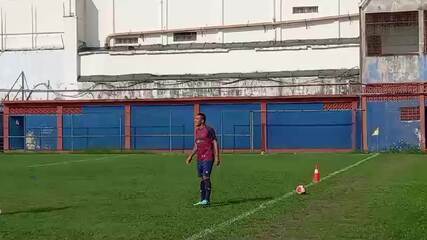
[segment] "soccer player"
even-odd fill
[[[220,164],[218,143],[216,137],[214,129],[206,125],[206,114],[200,113],[196,115],[194,120],[196,128],[196,138],[194,147],[192,153],[187,157],[186,163],[189,164],[192,162],[193,156],[197,154],[197,167],[198,175],[200,178],[200,188],[201,198],[200,202],[193,204],[196,206],[200,205],[203,206],[208,206],[210,203],[210,199],[212,186],[210,176],[212,171],[213,165],[219,166]]]

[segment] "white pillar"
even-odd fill
[[[78,45],[77,23],[77,19],[76,15],[71,17],[64,17],[64,76],[63,81],[65,89],[73,88],[77,87],[77,80],[79,73]]]

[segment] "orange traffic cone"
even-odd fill
[[[313,176],[313,182],[316,183],[320,182],[320,177],[319,164],[316,164],[316,165]]]

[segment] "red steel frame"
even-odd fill
[[[63,106],[57,106],[57,151],[63,151]]]
[[[128,102],[125,106],[125,150],[131,150],[131,104],[128,104]]]
[[[422,151],[426,151],[427,146],[426,139],[426,133],[427,135],[426,128],[426,107],[425,100],[426,102],[426,97],[425,95],[421,95],[419,98],[420,104],[420,123],[421,141],[421,149]]]
[[[357,150],[357,115],[357,111],[358,103],[357,101],[353,101],[352,104],[352,150],[355,151]]]

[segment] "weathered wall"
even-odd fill
[[[370,0],[364,9],[364,12],[368,13],[383,12],[387,12],[408,11],[412,11],[417,9],[421,6],[427,6],[427,3],[421,3],[424,1],[420,0],[395,0],[391,1],[377,0]]]
[[[94,54],[88,55],[81,55],[81,76],[100,75],[114,75],[144,73],[155,74],[206,74],[239,72],[243,73],[254,72],[279,71],[313,70],[328,69],[346,69],[357,68],[359,64],[359,48],[357,44],[349,47],[344,46],[340,48],[328,47],[306,46],[299,46],[302,50],[284,49],[255,49],[232,51],[225,49],[221,49],[192,53],[168,54],[167,52],[158,54],[135,54],[130,56],[131,53]]]
[[[400,56],[369,57],[364,58],[363,76],[363,83],[393,83],[416,82],[423,82],[427,81],[427,59],[426,55],[419,56],[417,55],[404,55]]]
[[[414,149],[419,149],[421,140],[420,124],[419,121],[401,121],[400,116],[400,107],[408,107],[419,106],[419,103],[416,98],[415,100],[410,100],[390,102],[368,102],[368,143],[370,151],[390,151],[388,150],[398,151]],[[379,136],[372,136],[373,132],[379,127]]]
[[[427,60],[424,51],[424,31],[423,12],[418,9],[427,9],[427,4],[420,0],[397,0],[391,1],[371,0],[366,2],[362,9],[362,30],[361,34],[362,42],[362,83],[396,83],[419,82],[423,82],[427,81]],[[364,18],[364,14],[370,13],[393,12],[403,12],[405,11],[418,11],[419,17],[418,30],[419,40],[418,38],[419,51],[407,51],[408,43],[413,45],[413,38],[409,41],[404,35],[414,34],[414,28],[408,32],[402,32],[402,28],[398,29],[401,36],[397,37],[391,30],[388,34],[394,34],[393,43],[385,42],[381,45],[393,45],[394,49],[383,49],[383,51],[395,54],[391,56],[367,56],[366,31]],[[389,42],[391,38],[385,37]]]

